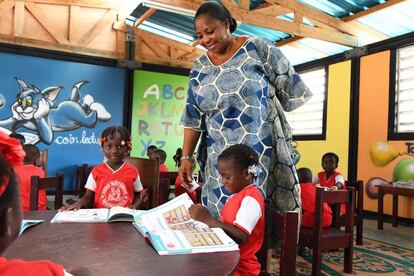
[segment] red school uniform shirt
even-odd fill
[[[142,184],[140,180],[137,168],[126,162],[121,165],[119,169],[115,171],[105,162],[95,167],[91,172],[86,183],[85,188],[95,192],[94,203],[94,208],[110,208],[116,206],[128,207],[134,202],[134,192],[139,192],[143,190]]]
[[[63,266],[55,264],[51,262],[47,261],[25,261],[20,259],[16,259],[8,260],[4,257],[0,257],[0,275],[14,275],[18,276],[23,275],[32,275],[53,276],[57,276],[72,275],[64,271]]]
[[[20,180],[20,185],[21,203],[23,211],[29,211],[30,203],[30,192],[31,176],[38,176],[41,178],[45,178],[45,172],[40,168],[36,166],[32,165],[24,165],[22,166],[16,166],[14,169],[16,173]],[[47,198],[45,189],[40,189],[38,196],[38,210],[46,210],[47,206]]]
[[[240,260],[237,270],[234,275],[259,275],[260,269],[260,264],[257,259],[256,253],[260,248],[262,244],[264,236],[264,229],[265,225],[264,216],[264,200],[262,195],[255,184],[251,184],[238,193],[232,195],[228,200],[222,209],[221,214],[221,218],[222,222],[233,225],[245,232],[248,236],[245,242],[239,245],[240,253]]]
[[[331,188],[337,185],[336,184],[337,182],[341,183],[343,187],[344,190],[345,188],[345,182],[343,177],[339,172],[335,171],[332,174],[327,180],[325,171],[323,171],[318,173],[317,181],[314,182],[316,183],[320,183],[321,186]],[[346,212],[346,206],[345,204],[341,204],[341,208],[340,212],[341,214],[345,214]]]
[[[302,215],[302,221],[301,225],[305,227],[314,228],[315,207],[316,191],[316,186],[312,183],[301,183],[301,198],[303,214]],[[323,208],[323,227],[329,227],[332,222],[332,213],[331,209],[327,203],[324,203]]]
[[[164,164],[161,164],[159,168],[159,171],[162,172],[169,172],[169,171],[168,167]]]

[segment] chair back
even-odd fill
[[[345,223],[345,232],[349,233],[353,233],[353,218],[355,202],[355,192],[354,188],[350,187],[346,190],[331,191],[327,191],[322,187],[316,187],[315,216],[315,237],[321,235],[323,230],[323,209],[324,202],[331,206],[334,205],[336,206],[335,210],[339,210],[341,204],[346,204]]]
[[[64,175],[61,173],[56,176],[52,177],[39,178],[38,176],[31,176],[30,195],[30,207],[29,205],[30,210],[38,210],[38,193],[40,189],[45,189],[54,188],[55,192],[55,209],[59,209],[63,204],[63,191]]]
[[[135,157],[126,157],[125,161],[135,166],[138,170],[141,181],[143,187],[148,189],[148,193],[149,203],[150,204],[149,208],[154,208],[160,204],[159,195],[159,181],[160,177],[159,166],[159,158],[155,159],[150,159]]]
[[[80,197],[82,197],[83,196],[85,192],[85,188],[84,188],[90,173],[95,166],[91,166],[87,164],[83,164],[80,166],[76,166],[76,170],[75,187],[75,195],[77,195]]]
[[[352,181],[348,180],[346,181],[345,182],[345,186],[348,187],[353,187],[355,190],[355,213],[359,215],[362,215],[363,213],[363,207],[364,191],[363,182],[362,180]]]
[[[279,264],[279,275],[283,276],[296,275],[296,249],[298,234],[298,213],[293,211],[281,212],[271,207],[267,200],[265,203],[265,233],[263,243],[260,249],[256,254],[258,260],[261,265],[261,270],[260,275],[271,275],[267,270],[269,249],[271,249],[271,245],[269,243],[269,237],[272,233],[276,233],[280,236],[281,246]]]
[[[312,250],[312,275],[320,275],[321,261],[321,256],[323,251],[329,249],[335,249],[344,248],[344,271],[347,273],[352,273],[353,243],[353,236],[355,195],[355,191],[353,187],[349,187],[345,190],[332,191],[326,190],[322,187],[316,187],[315,212],[314,227],[312,228],[301,227],[299,238],[299,245],[310,247]],[[336,205],[335,208],[339,210],[340,204],[346,204],[345,223],[345,229],[344,230],[333,227],[329,228],[323,228],[323,223],[324,203],[328,203],[330,205]]]
[[[160,204],[162,204],[168,201],[168,198],[172,187],[176,186],[175,185],[176,178],[178,177],[178,172],[174,171],[176,172],[160,172]]]
[[[48,149],[44,149],[43,151],[40,151],[39,162],[39,167],[41,167],[45,173],[46,176],[47,174],[48,157]]]

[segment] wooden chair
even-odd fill
[[[48,157],[48,149],[44,149],[43,151],[40,151],[39,162],[39,167],[41,167],[44,171],[46,176],[47,174]]]
[[[59,209],[63,204],[63,192],[64,174],[58,174],[57,176],[51,177],[40,178],[37,176],[31,176],[30,195],[30,207],[29,205],[30,210],[38,210],[38,195],[39,189],[44,189],[55,188],[55,209]]]
[[[159,163],[159,159],[148,159],[136,157],[128,157],[124,160],[133,165],[138,169],[140,177],[143,187],[148,189],[148,205],[143,207],[150,209],[156,207],[160,204],[160,182]],[[165,190],[165,185],[163,187]]]
[[[356,227],[356,245],[363,245],[363,201],[364,197],[363,180],[358,180],[356,181],[346,181],[345,183],[346,187],[353,187],[355,190],[355,205],[354,220],[354,224]],[[345,225],[345,216],[340,216],[338,207],[334,212],[334,218],[333,223],[337,228]]]
[[[298,212],[280,212],[273,208],[269,207],[269,203],[266,203],[265,214],[265,234],[262,246],[256,255],[261,266],[260,276],[266,276],[271,274],[267,271],[268,261],[268,249],[270,249],[269,236],[272,233],[271,229],[275,229],[279,236],[281,243],[281,247],[279,263],[279,275],[284,276],[296,275],[296,253],[298,222]]]
[[[84,194],[85,192],[85,188],[84,188],[90,173],[95,166],[91,166],[87,164],[83,164],[80,166],[76,166],[76,170],[75,187],[75,195],[78,195],[80,199]]]
[[[168,198],[170,193],[172,189],[172,187],[175,187],[175,182],[178,175],[178,172],[160,172],[160,204],[162,204],[168,201]]]
[[[344,248],[344,272],[348,273],[352,273],[353,243],[353,225],[355,196],[355,192],[354,188],[350,187],[346,190],[332,191],[326,191],[321,187],[316,187],[316,200],[314,228],[309,228],[301,227],[299,238],[299,244],[302,246],[306,246],[312,249],[313,260],[312,261],[312,275],[320,275],[321,260],[322,250]],[[337,205],[338,210],[341,203],[346,203],[345,225],[345,229],[343,230],[334,227],[330,228],[323,228],[323,203],[333,204]]]

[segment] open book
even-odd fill
[[[210,228],[203,223],[191,219],[187,210],[193,203],[187,194],[185,193],[164,204],[135,217],[135,221],[133,224],[142,235],[150,240],[157,252],[161,255],[188,254],[209,252],[232,251],[239,250],[238,246],[221,228]]]
[[[72,222],[79,223],[102,223],[118,221],[134,221],[134,215],[140,214],[146,211],[141,210],[136,210],[128,208],[116,206],[109,209],[104,208],[88,209],[81,209],[74,211],[66,211],[58,212],[51,221],[51,223],[68,223]]]
[[[27,228],[41,223],[45,221],[43,220],[22,220],[19,235],[21,235]]]

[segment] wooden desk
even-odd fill
[[[81,266],[88,268],[93,275],[195,275],[199,276],[224,275],[232,274],[237,266],[239,259],[239,251],[212,253],[166,256],[159,256],[155,250],[138,232],[129,222],[102,223],[54,224],[49,223],[56,211],[34,211],[25,213],[25,219],[46,219],[44,223],[29,228],[20,236],[14,242],[3,254],[7,258],[21,258],[25,260],[35,260],[46,259],[62,265],[69,270]]]
[[[377,217],[378,219],[378,223],[377,228],[381,230],[383,229],[383,199],[385,194],[393,194],[392,215],[392,226],[397,228],[398,224],[398,197],[399,195],[403,196],[414,197],[414,185],[394,184],[395,185],[389,184],[380,184],[382,185],[377,185],[378,189],[378,213]]]

